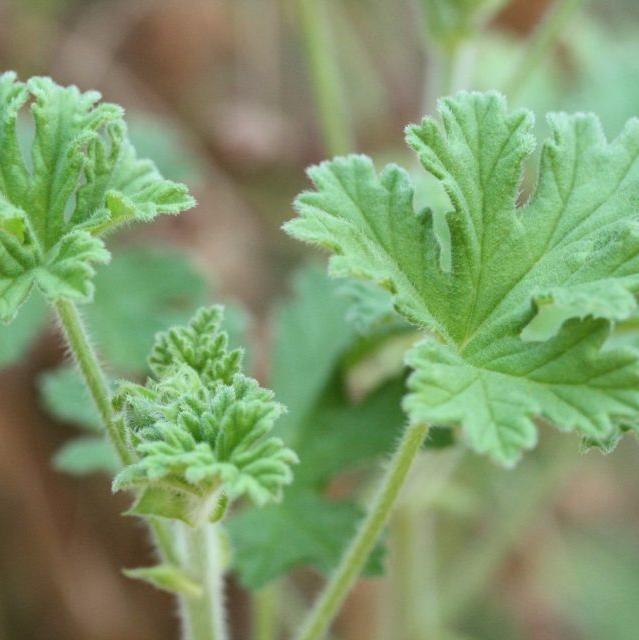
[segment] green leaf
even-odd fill
[[[33,298],[19,310],[18,321],[6,326],[0,326],[0,368],[8,366],[21,359],[36,337],[43,329],[47,320],[47,315],[45,306],[41,299]]]
[[[389,293],[369,282],[358,280],[347,280],[338,292],[349,300],[350,304],[345,316],[346,320],[360,333],[365,335],[379,329],[388,327],[401,328],[405,326],[401,318],[395,313],[392,298]]]
[[[274,401],[272,392],[260,387],[256,381],[241,374],[241,350],[228,351],[228,335],[222,329],[222,307],[200,309],[187,326],[174,328],[157,336],[149,361],[153,376],[145,387],[123,382],[115,399],[116,409],[124,411],[131,441],[140,459],[122,470],[115,479],[114,489],[138,487],[143,489],[144,513],[178,519],[196,525],[215,517],[221,503],[246,495],[257,505],[280,499],[283,486],[292,481],[291,465],[297,461],[296,455],[277,438],[267,436],[284,408]],[[174,510],[177,503],[185,507],[178,513]]]
[[[155,565],[157,566],[132,569],[124,569],[123,572],[127,577],[144,581],[158,589],[175,594],[183,595],[193,598],[197,598],[201,597],[203,593],[202,586],[195,581],[183,570],[175,565],[167,564]]]
[[[292,298],[278,307],[274,315],[274,347],[270,380],[279,399],[288,407],[288,412],[279,423],[278,431],[287,442],[291,443],[299,439],[295,434],[297,424],[304,419],[313,408],[331,378],[339,359],[354,340],[356,333],[344,320],[350,304],[345,298],[336,295],[339,287],[326,276],[322,269],[311,264],[295,273],[292,284],[293,294]]]
[[[344,501],[335,502],[326,499],[309,490],[289,489],[284,503],[259,510],[246,510],[233,518],[227,525],[234,545],[234,566],[244,587],[256,590],[275,578],[285,573],[295,566],[308,564],[324,572],[330,571],[337,563],[344,549],[344,544],[353,536],[362,513],[354,504]],[[378,547],[367,567],[367,574],[378,575],[381,571],[382,550]],[[282,540],[281,544],[273,543]]]
[[[39,379],[39,390],[44,405],[50,414],[61,421],[70,423],[81,428],[98,433],[102,431],[102,422],[96,407],[89,395],[84,382],[78,371],[72,366],[62,366],[54,370],[42,374]]]
[[[205,302],[207,285],[202,275],[198,273],[185,255],[168,247],[150,247],[138,246],[123,249],[115,253],[114,260],[108,269],[101,269],[96,277],[96,292],[93,304],[86,308],[87,321],[98,343],[101,353],[108,363],[120,373],[138,373],[146,370],[146,360],[153,343],[154,334],[176,324],[186,322],[192,313]]]
[[[361,402],[355,403],[347,397],[340,371],[342,357],[360,337],[344,319],[351,303],[343,296],[337,295],[342,285],[331,281],[313,265],[296,273],[294,280],[294,295],[277,309],[275,316],[275,342],[272,367],[274,388],[278,397],[293,407],[284,426],[279,423],[277,431],[300,456],[302,463],[297,470],[294,484],[286,490],[282,503],[259,510],[247,508],[231,518],[228,524],[234,548],[235,568],[246,587],[257,589],[296,566],[309,564],[322,571],[329,571],[334,567],[356,528],[362,512],[351,500],[330,500],[325,495],[330,481],[340,473],[362,469],[371,461],[389,452],[405,421],[400,405],[403,389],[403,380],[397,379],[374,390]],[[381,573],[381,547],[374,555],[368,568],[369,573]],[[272,541],[283,537],[288,541],[274,550]]]
[[[100,472],[112,475],[120,469],[120,464],[112,447],[104,438],[96,437],[82,437],[71,440],[61,447],[54,456],[53,463],[55,469],[77,476],[82,476]]]
[[[195,204],[185,186],[164,180],[151,162],[137,159],[126,133],[122,109],[116,105],[99,102],[100,94],[96,92],[81,93],[76,87],[61,87],[48,78],[36,77],[25,83],[19,82],[13,72],[0,75],[0,256],[0,321],[11,322],[35,284],[50,300],[67,299],[82,302],[90,300],[93,294],[93,265],[108,261],[109,253],[96,235],[133,220],[148,220],[160,213],[177,213]],[[27,140],[29,163],[23,157],[16,127],[21,110],[30,99],[34,130],[33,140]]]
[[[552,137],[543,144],[537,189],[525,206],[516,206],[523,163],[534,148],[532,113],[524,110],[509,112],[498,93],[461,93],[440,103],[441,123],[430,117],[407,130],[407,139],[426,169],[442,182],[454,208],[446,218],[450,233],[451,271],[440,268],[440,243],[431,216],[414,214],[412,185],[405,171],[391,165],[378,175],[369,159],[356,155],[324,163],[309,172],[318,190],[300,195],[296,204],[300,216],[285,226],[294,237],[331,249],[331,273],[373,280],[393,293],[395,308],[407,319],[430,333],[408,356],[408,363],[415,368],[405,406],[412,419],[449,426],[461,425],[471,447],[509,465],[536,442],[535,416],[543,417],[564,430],[577,429],[586,437],[605,440],[623,423],[635,424],[639,417],[639,353],[633,348],[601,349],[610,332],[611,320],[627,318],[639,285],[639,227],[634,214],[639,198],[639,120],[631,120],[617,140],[607,142],[594,115],[549,115]],[[556,308],[549,312],[544,306],[549,299]]]
[[[401,401],[404,391],[404,383],[401,377],[391,381],[372,392],[362,401],[355,403],[346,397],[341,380],[337,377],[318,401],[314,410],[298,426],[295,439],[286,443],[294,447],[302,462],[296,473],[296,482],[323,489],[330,479],[343,472],[364,468],[373,460],[392,452],[393,446],[403,429],[405,417],[401,409]]]

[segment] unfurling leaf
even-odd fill
[[[116,105],[101,102],[98,92],[81,93],[76,87],[61,87],[48,78],[36,77],[25,83],[19,82],[13,72],[0,75],[0,321],[10,322],[36,285],[49,300],[67,299],[82,302],[92,299],[94,265],[109,261],[109,254],[98,235],[135,219],[148,220],[160,213],[177,213],[192,206],[194,202],[185,186],[163,179],[150,161],[137,159],[128,138],[121,108]],[[17,122],[23,108],[30,101],[35,134],[29,150],[29,160],[24,158],[18,138]]]
[[[405,171],[390,165],[379,175],[368,158],[360,156],[341,157],[309,170],[317,191],[302,194],[295,203],[300,216],[285,227],[295,237],[330,249],[332,274],[370,279],[392,292],[396,311],[428,332],[425,340],[410,351],[406,361],[414,369],[404,405],[412,420],[447,426],[461,425],[471,447],[509,465],[536,442],[535,417],[542,417],[564,430],[576,429],[586,438],[606,442],[623,424],[634,425],[639,419],[639,352],[632,348],[603,348],[613,322],[628,318],[636,307],[635,295],[639,289],[639,120],[631,120],[617,139],[607,142],[595,115],[549,115],[552,137],[543,144],[537,190],[526,204],[517,207],[523,164],[534,150],[533,115],[525,110],[509,112],[500,94],[461,93],[440,103],[441,123],[431,117],[407,129],[407,141],[418,154],[423,166],[443,184],[453,206],[446,218],[451,246],[441,247],[430,214],[416,215],[413,206],[413,188]],[[443,249],[450,253],[450,269],[441,269],[439,257]]]
[[[273,400],[273,393],[260,387],[256,381],[241,374],[241,350],[228,350],[228,336],[221,328],[222,307],[211,307],[199,311],[188,325],[158,335],[149,362],[154,377],[144,386],[122,383],[115,399],[116,409],[124,411],[132,445],[140,459],[117,474],[114,488],[138,487],[142,490],[132,512],[178,519],[194,525],[221,517],[227,501],[245,495],[258,505],[280,499],[283,486],[292,481],[291,465],[297,461],[296,455],[277,438],[267,436],[284,408]]]
[[[198,598],[202,596],[203,592],[202,586],[194,580],[182,569],[174,565],[168,564],[155,565],[157,566],[129,569],[124,569],[123,573],[129,578],[145,581],[158,589],[172,593],[194,598]]]

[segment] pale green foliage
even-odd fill
[[[256,590],[297,566],[308,565],[327,573],[334,568],[348,541],[356,531],[357,524],[364,514],[353,502],[328,500],[312,489],[304,488],[289,490],[282,504],[271,506],[259,511],[255,509],[245,511],[230,521],[229,528],[235,548],[235,565],[242,583],[245,587]],[[381,554],[379,548],[369,562],[366,573],[381,574]],[[273,543],[282,540],[282,545]]]
[[[635,218],[639,196],[639,120],[631,120],[617,140],[607,142],[595,115],[549,115],[550,139],[543,144],[537,189],[525,206],[516,206],[524,161],[534,151],[533,114],[524,110],[508,113],[504,99],[496,93],[461,93],[440,103],[441,124],[431,117],[407,129],[407,141],[416,150],[424,167],[442,182],[454,208],[447,216],[450,239],[436,233],[428,209],[416,216],[413,207],[413,189],[407,174],[394,165],[377,174],[370,160],[359,155],[336,159],[309,170],[318,191],[301,194],[296,203],[300,216],[285,227],[294,237],[332,249],[331,270],[337,276],[351,275],[375,281],[392,292],[397,311],[431,334],[408,354],[407,362],[414,368],[404,406],[413,421],[462,426],[471,447],[509,465],[536,442],[535,416],[544,417],[562,430],[576,429],[591,440],[609,441],[622,422],[635,423],[639,415],[639,370],[637,350],[630,348],[601,349],[614,320],[625,319],[635,308],[634,296],[639,286],[639,226]],[[439,266],[442,246],[451,253],[450,265]]]
[[[211,307],[199,311],[188,325],[158,335],[149,362],[153,376],[144,387],[126,382],[121,384],[115,400],[116,408],[124,411],[131,441],[139,460],[121,471],[115,479],[114,488],[140,487],[144,490],[133,512],[181,519],[191,524],[197,524],[221,515],[228,501],[245,495],[258,505],[280,499],[283,486],[292,481],[291,465],[297,461],[295,454],[283,445],[280,439],[267,436],[284,407],[274,401],[272,392],[260,387],[256,381],[241,374],[241,350],[228,350],[228,336],[221,328],[222,307]]]
[[[55,454],[53,458],[53,464],[56,469],[74,475],[82,476],[98,472],[104,472],[110,474],[116,473],[120,468],[120,464],[112,447],[104,437],[85,436],[73,439],[61,447]]]
[[[83,303],[92,298],[94,265],[109,261],[109,254],[98,235],[134,220],[148,220],[160,213],[177,213],[192,206],[194,202],[185,186],[162,179],[152,162],[138,159],[128,140],[121,107],[100,101],[98,92],[81,93],[76,87],[60,87],[48,78],[35,77],[23,84],[11,72],[0,75],[0,267],[0,320],[7,322],[12,320],[36,285],[49,300],[66,299]],[[27,157],[24,157],[17,134],[17,122],[22,109],[30,101],[35,132]]]
[[[451,47],[460,41],[469,37],[497,10],[505,4],[505,0],[421,0],[424,13],[424,23],[430,37],[441,46]]]
[[[146,371],[146,361],[156,333],[165,330],[174,325],[186,322],[194,311],[206,302],[207,283],[185,254],[169,246],[136,246],[114,252],[114,259],[108,268],[101,269],[96,276],[96,291],[93,304],[87,306],[85,316],[98,345],[102,356],[118,374],[138,373]],[[228,331],[231,315],[227,309],[225,327]]]

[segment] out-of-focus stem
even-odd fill
[[[547,499],[549,495],[574,468],[574,461],[578,460],[573,441],[564,436],[548,462],[544,464],[534,475],[533,479],[525,483],[514,501],[505,512],[495,527],[462,554],[452,568],[447,572],[450,578],[442,590],[440,604],[440,614],[443,622],[452,622],[472,601],[498,571],[507,555],[521,538],[522,534],[538,514],[540,508]]]
[[[542,20],[529,40],[518,65],[509,79],[504,88],[506,95],[513,100],[517,98],[531,76],[564,29],[570,19],[583,4],[585,0],[557,0],[554,6]]]
[[[327,9],[326,0],[298,0],[298,9],[306,53],[308,68],[313,89],[316,108],[319,117],[325,148],[330,155],[341,155],[353,150],[354,146],[341,75],[339,71]]]
[[[276,640],[278,636],[278,618],[277,614],[278,594],[278,584],[271,583],[263,587],[252,596],[252,634],[253,640]]]

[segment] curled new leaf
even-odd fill
[[[406,171],[391,165],[378,174],[368,157],[351,156],[324,163],[309,172],[317,190],[302,194],[296,202],[300,216],[287,224],[286,229],[297,238],[326,247],[335,254],[331,260],[332,274],[354,276],[374,281],[391,292],[396,310],[412,323],[427,330],[428,338],[408,352],[407,363],[414,369],[404,405],[412,420],[447,426],[461,426],[471,447],[509,465],[536,442],[535,417],[543,417],[564,430],[576,429],[590,441],[604,442],[615,438],[621,425],[639,424],[639,353],[635,348],[604,346],[613,323],[635,314],[639,280],[639,226],[636,219],[639,200],[639,120],[631,120],[617,139],[608,142],[595,115],[554,114],[548,120],[553,135],[542,147],[537,189],[525,205],[517,206],[524,162],[534,150],[533,113],[523,110],[509,112],[504,98],[497,93],[461,93],[440,103],[441,122],[430,116],[407,130],[407,142],[416,151],[425,169],[439,180],[452,202],[445,244],[429,211],[418,216],[413,207],[414,189]],[[450,258],[443,269],[439,257],[445,249]]]
[[[36,77],[25,83],[18,81],[14,72],[0,74],[0,321],[12,321],[35,285],[49,300],[66,299],[82,302],[92,299],[94,265],[108,261],[110,255],[98,235],[134,220],[147,220],[161,213],[179,213],[194,204],[186,186],[163,179],[152,162],[138,159],[128,138],[121,108],[113,104],[99,102],[100,94],[96,92],[81,93],[76,87],[61,87],[48,78]],[[19,139],[18,120],[27,103],[31,104],[32,124],[35,130],[28,159],[24,157]]]
[[[134,509],[135,513],[175,518],[194,524],[221,517],[227,502],[244,495],[259,505],[279,499],[283,486],[292,481],[291,465],[296,462],[296,456],[280,439],[267,436],[284,408],[273,399],[272,391],[261,388],[256,381],[240,373],[241,350],[228,351],[228,336],[221,330],[222,312],[220,306],[200,310],[188,325],[158,335],[150,359],[151,369],[155,377],[144,386],[122,383],[115,400],[116,408],[124,411],[132,445],[138,456],[138,461],[122,470],[115,480],[114,488],[141,487],[143,491]]]

